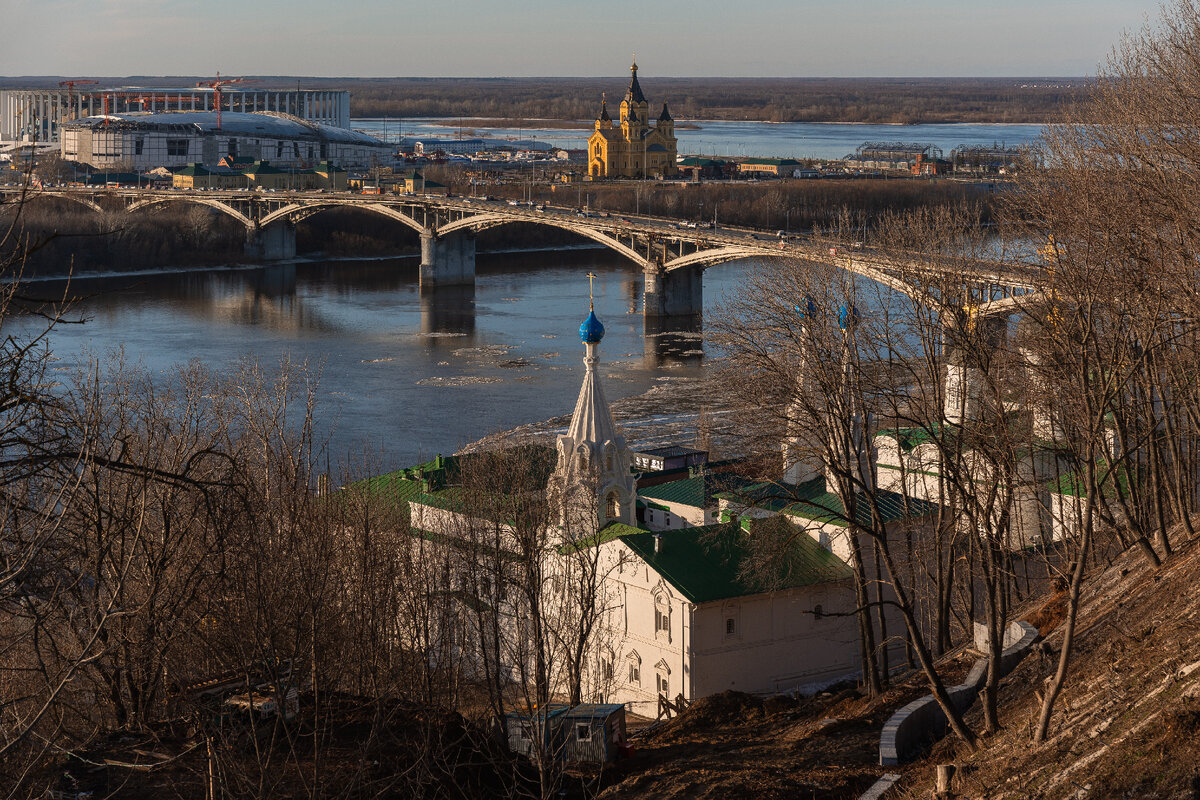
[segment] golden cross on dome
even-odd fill
[[[594,292],[593,294],[594,281],[597,277],[594,273],[590,272],[585,276],[589,279],[589,307],[594,310]]]

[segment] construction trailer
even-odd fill
[[[510,751],[532,758],[539,740],[544,752],[552,754],[566,764],[614,762],[620,757],[627,741],[625,711],[624,704],[608,704],[588,703],[571,707],[557,704],[548,706],[539,712],[512,711],[506,714]]]
[[[562,704],[551,704],[533,711],[511,711],[506,714],[509,747],[512,752],[532,758],[537,750],[548,753],[555,753],[561,751],[562,726],[557,722],[568,710],[569,706]]]
[[[570,709],[559,719],[564,730],[562,756],[564,763],[612,763],[623,755],[622,750],[627,744],[625,709],[624,704],[581,704]]]

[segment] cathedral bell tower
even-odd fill
[[[585,348],[585,373],[581,389],[568,431],[557,438],[557,465],[549,484],[550,499],[565,537],[574,539],[591,535],[612,521],[636,526],[636,489],[631,467],[632,459],[624,437],[618,433],[596,370],[599,361],[598,348],[604,334],[603,326],[595,315],[593,304],[589,314],[580,327],[579,334]]]
[[[628,140],[639,140],[649,127],[649,108],[648,103],[640,86],[637,76],[638,67],[635,61],[631,66],[631,82],[620,107],[620,119],[622,127]]]

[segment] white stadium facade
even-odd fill
[[[307,168],[325,160],[342,167],[365,167],[392,162],[395,147],[365,134],[280,113],[225,112],[220,115],[206,111],[172,111],[160,113],[133,113],[86,117],[62,125],[61,143],[62,157],[101,169],[124,171],[179,167],[194,163],[213,166],[228,156],[241,160],[268,160],[273,166]]]
[[[131,87],[99,89],[88,86],[76,86],[72,89],[0,89],[0,141],[59,142],[61,126],[70,121],[105,114],[125,114],[134,112],[213,111],[216,91],[206,87],[174,89]],[[291,115],[315,123],[340,128],[350,128],[350,92],[342,90],[270,89],[227,86],[220,90],[221,111],[242,113],[271,112]]]

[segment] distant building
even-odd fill
[[[419,138],[405,141],[404,145],[412,148],[412,152],[418,155],[430,156],[436,153],[453,154],[474,154],[489,149],[486,141],[480,138],[460,139]]]
[[[641,450],[634,453],[634,465],[636,469],[656,471],[671,470],[702,465],[708,462],[708,452],[676,445],[665,447]]]
[[[694,181],[703,178],[719,178],[724,177],[728,166],[727,162],[723,160],[692,156],[677,159],[676,167],[679,172],[689,175]]]
[[[655,125],[651,126],[649,119],[649,106],[637,78],[637,63],[631,66],[631,83],[621,104],[619,124],[615,126],[607,110],[606,101],[602,100],[601,114],[588,141],[588,174],[593,178],[644,178],[675,175],[677,152],[677,140],[674,133],[674,122],[665,103]]]
[[[206,87],[178,88],[173,89],[134,87],[110,88],[75,87],[47,89],[0,89],[0,140],[59,142],[62,127],[69,121],[105,114],[120,115],[139,112],[198,111],[214,110],[214,89]],[[242,113],[272,112],[290,115],[318,124],[348,129],[350,125],[350,92],[342,90],[271,89],[227,86],[220,93],[222,111]]]
[[[798,171],[802,166],[801,162],[794,159],[782,158],[754,158],[743,161],[738,164],[739,173],[745,175],[769,175],[775,177],[792,177],[793,172]]]
[[[216,113],[203,111],[91,117],[64,124],[61,145],[62,157],[101,169],[146,170],[161,166],[176,167],[197,163],[214,168],[225,158],[267,160],[277,167],[311,168],[324,160],[340,166],[368,166],[393,160],[394,147],[360,132],[311,122],[293,116],[271,113],[222,113],[219,127]]]

